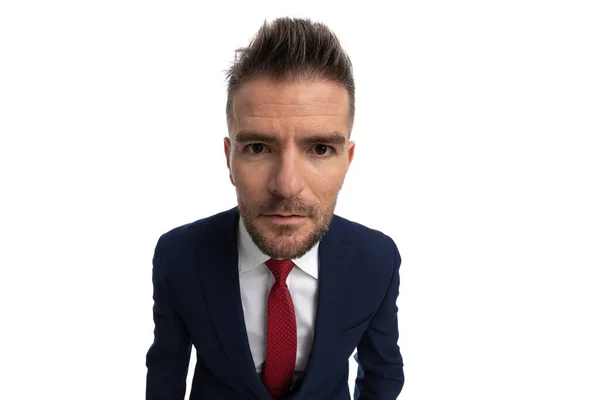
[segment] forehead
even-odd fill
[[[241,85],[234,97],[232,105],[233,117],[232,136],[241,131],[249,131],[276,134],[283,137],[331,131],[342,132],[349,136],[349,98],[348,93],[342,85],[324,80],[312,80],[292,81],[274,80],[266,78],[260,78],[251,80]]]

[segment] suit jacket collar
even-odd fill
[[[341,278],[347,274],[350,266],[355,258],[355,247],[351,245],[340,218],[334,216],[327,232],[321,241],[319,249],[319,275],[317,309],[313,345],[306,368],[302,384],[296,394],[290,398],[301,397],[323,379],[328,379],[324,371],[331,370],[330,366],[334,359],[330,357],[331,349],[335,348],[338,338],[339,328],[339,312],[344,306],[346,299],[345,287]]]
[[[203,250],[206,256],[201,256],[199,268],[208,311],[222,349],[233,371],[237,373],[242,383],[260,399],[271,399],[268,393],[255,369],[249,344],[245,325],[239,285],[237,235],[237,227],[239,215],[237,207],[209,219],[206,232],[211,238],[212,248]]]

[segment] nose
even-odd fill
[[[269,190],[276,195],[286,198],[292,198],[298,195],[304,187],[304,179],[301,161],[301,157],[293,150],[292,150],[282,152],[275,166],[269,185]]]

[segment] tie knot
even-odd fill
[[[267,265],[267,266],[271,271],[277,283],[285,283],[287,277],[293,268],[295,263],[288,259],[284,260],[270,259],[264,263]]]

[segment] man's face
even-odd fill
[[[301,257],[320,240],[327,230],[333,216],[337,197],[354,154],[354,143],[349,141],[349,97],[345,87],[323,80],[291,82],[260,78],[244,83],[235,94],[233,100],[233,122],[230,127],[229,137],[225,138],[224,145],[231,181],[236,189],[240,214],[252,239],[263,252],[273,258],[291,259]]]

